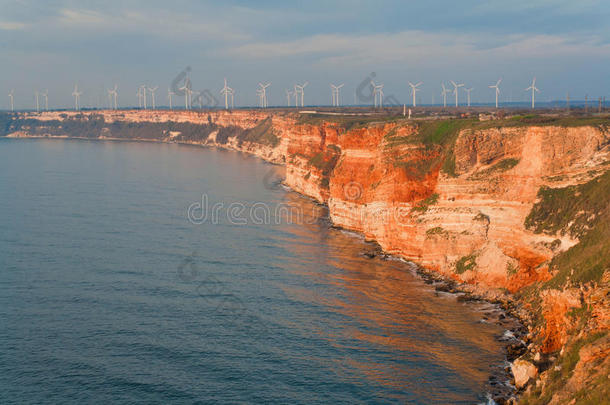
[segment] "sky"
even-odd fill
[[[257,105],[256,87],[258,82],[272,82],[267,90],[269,105],[286,105],[285,89],[292,89],[295,83],[310,82],[305,91],[305,105],[331,104],[330,83],[345,83],[341,95],[342,104],[353,104],[357,87],[371,79],[383,84],[386,100],[391,96],[399,103],[411,103],[409,82],[423,82],[417,96],[419,103],[441,102],[441,83],[453,80],[473,89],[472,102],[493,102],[495,92],[487,87],[502,77],[500,101],[527,100],[530,95],[524,91],[535,75],[541,101],[571,98],[610,96],[610,1],[606,0],[427,0],[245,1],[126,0],[122,1],[60,0],[0,0],[0,109],[9,108],[8,92],[14,88],[15,108],[34,108],[34,91],[48,89],[50,109],[74,106],[72,91],[76,82],[83,93],[80,104],[94,106],[107,104],[107,89],[117,84],[119,106],[137,105],[136,93],[138,85],[159,86],[156,96],[158,106],[167,104],[167,88],[175,77],[189,66],[194,90],[207,90],[219,99],[225,76],[236,93],[236,105]],[[459,102],[465,103],[466,95],[462,91]]]

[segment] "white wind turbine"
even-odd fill
[[[286,89],[285,92],[286,92],[287,102],[287,106],[290,107],[290,101],[292,94],[292,92],[290,90]]]
[[[38,113],[40,109],[39,108],[39,92],[37,91],[35,91],[36,106],[36,110]]]
[[[263,108],[264,103],[263,100],[263,93],[261,89],[257,89],[257,95],[259,99],[258,104],[260,108]]]
[[[189,80],[188,77],[185,79],[185,83],[183,87],[179,88],[179,90],[183,90],[185,95],[185,110],[188,110],[191,103],[190,102],[190,96],[192,92],[190,78]]]
[[[158,88],[158,86],[154,86],[156,87],[148,87],[149,92],[151,93],[152,103],[152,109],[154,109],[156,108],[155,99],[155,92]]]
[[[465,90],[467,94],[467,106],[470,107],[471,105],[471,90],[472,92],[473,88],[464,88],[464,92]]]
[[[453,81],[451,81],[452,85],[454,86],[455,102],[455,106],[458,107],[458,95],[459,95],[458,91],[459,87],[461,87],[465,85],[463,84],[457,84]]]
[[[109,104],[110,108],[118,109],[117,108],[117,99],[118,91],[118,87],[115,83],[115,85],[113,89],[108,89],[108,93],[110,105]]]
[[[412,96],[412,104],[414,108],[416,105],[416,92],[420,90],[418,87],[423,83],[421,82],[416,83],[418,84],[414,84],[410,82],[409,81],[410,88],[411,86]]]
[[[75,109],[77,112],[80,108],[79,107],[79,103],[80,97],[82,94],[82,92],[80,92],[79,93],[77,84],[75,84],[75,86],[74,90],[72,94],[74,96],[75,100]]]
[[[330,84],[332,96],[332,105],[335,106],[339,107],[340,105],[340,89],[345,85],[343,84],[338,85]]]
[[[8,94],[9,99],[10,97],[10,102],[11,112],[15,111],[14,110],[14,90],[11,89],[9,93]]]
[[[141,85],[140,87],[142,96],[143,98],[143,108],[146,109],[147,109],[147,100],[146,89],[147,89],[146,85]]]
[[[138,89],[136,95],[138,98],[138,108],[142,109],[142,96],[141,87],[138,87]]]
[[[498,108],[498,98],[500,93],[499,84],[501,83],[502,79],[500,78],[496,83],[495,85],[490,85],[489,88],[495,89],[495,107]]]
[[[372,80],[371,82],[372,87],[373,85],[374,101],[374,107],[377,108],[378,106],[381,107],[383,106],[383,90],[384,84],[382,84],[376,85]],[[378,102],[379,99],[379,104]]]
[[[539,88],[538,90],[535,85],[536,79],[534,76],[531,86],[525,89],[525,91],[527,91],[531,90],[532,94],[531,107],[533,110],[535,107],[535,92],[539,92]]]
[[[230,88],[231,104],[231,109],[234,109],[234,97],[235,93],[234,89]]]
[[[118,87],[116,83],[112,91],[113,95],[114,107],[114,109],[118,109]]]
[[[223,89],[219,92],[225,96],[225,109],[229,109],[229,105],[228,98],[230,94],[233,98],[233,89],[227,86],[227,81],[225,77],[224,81],[224,85]]]
[[[305,106],[304,105],[304,89],[308,84],[307,80],[306,82],[301,85],[296,84],[295,87],[295,99],[298,101],[298,95],[300,92],[301,100],[301,107]],[[297,108],[298,106],[298,102],[297,103]]]
[[[259,82],[258,84],[260,87],[259,91],[260,89],[261,107],[263,108],[267,108],[267,101],[266,90],[271,84],[272,83],[263,84]]]
[[[46,89],[42,94],[41,92],[41,96],[44,97],[45,101],[45,111],[48,111],[48,89]]]
[[[172,89],[168,88],[168,91],[169,107],[171,111],[173,109],[172,100],[172,96],[176,94],[170,90]]]
[[[444,83],[441,83],[442,89],[441,96],[442,94],[443,100],[443,106],[446,107],[447,97],[448,92],[449,94],[449,90],[445,87]]]

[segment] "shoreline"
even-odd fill
[[[518,390],[514,384],[514,377],[510,368],[505,363],[510,363],[526,352],[530,340],[528,336],[530,327],[528,318],[516,304],[516,300],[509,294],[491,290],[471,284],[458,282],[443,274],[427,269],[421,265],[398,255],[385,252],[376,240],[368,239],[363,233],[336,225],[329,216],[325,219],[329,227],[346,231],[363,238],[364,242],[374,244],[374,252],[363,250],[362,254],[369,259],[379,258],[384,261],[395,260],[400,261],[413,267],[414,274],[421,279],[424,283],[433,287],[436,293],[446,293],[456,297],[458,302],[484,302],[497,306],[499,312],[498,319],[491,321],[497,325],[506,327],[504,335],[497,338],[498,342],[503,342],[505,358],[504,362],[500,364],[489,365],[502,371],[489,374],[488,384],[490,388],[500,388],[502,392],[484,393],[497,404],[514,403],[529,384]],[[15,136],[6,136],[2,138],[11,139],[34,139],[73,140],[96,141],[172,144],[233,151],[260,158],[264,162],[274,165],[285,165],[265,158],[249,151],[226,146],[193,142],[185,142],[135,138],[128,139],[109,137],[99,137],[95,138],[85,137],[47,135],[21,135]],[[319,201],[312,197],[294,190],[283,181],[279,182],[285,189],[328,209],[328,204]],[[482,321],[490,323],[487,318],[492,311],[482,311],[483,317]],[[502,381],[501,377],[509,377]],[[512,322],[511,326],[505,325]]]

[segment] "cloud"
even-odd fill
[[[21,30],[26,28],[26,24],[18,22],[14,22],[0,21],[0,30]]]
[[[424,64],[437,60],[461,61],[474,58],[483,59],[487,58],[502,59],[564,57],[593,55],[598,56],[610,56],[610,45],[603,44],[600,38],[568,38],[560,36],[544,35],[527,36],[523,35],[500,36],[483,38],[474,35],[446,33],[438,34],[421,31],[405,31],[403,32],[353,36],[332,34],[319,35],[288,41],[255,42],[228,48],[225,53],[229,56],[250,59],[310,58],[318,65],[336,65],[343,64],[351,66],[372,65],[407,62],[411,65]]]
[[[100,11],[84,9],[62,9],[54,22],[63,29],[71,29],[115,34],[126,33],[137,33],[151,36],[176,37],[181,36],[185,40],[191,40],[195,38],[200,40],[213,39],[225,41],[238,41],[251,40],[251,36],[234,27],[228,28],[226,24],[208,19],[196,19],[194,15],[168,10],[124,10],[116,14],[105,13]]]

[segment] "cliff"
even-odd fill
[[[492,298],[509,297],[529,325],[528,348],[512,366],[517,386],[528,386],[521,400],[525,403],[579,403],[608,397],[609,339],[608,291],[610,259],[610,117],[566,118],[521,117],[484,122],[469,119],[412,121],[397,117],[332,117],[252,110],[226,112],[108,111],[93,113],[52,113],[21,115],[10,118],[2,129],[10,136],[75,136],[114,139],[136,139],[221,146],[251,153],[273,162],[287,165],[285,183],[295,190],[328,205],[333,224],[362,233],[369,239],[376,240],[385,251],[403,257],[466,286],[473,293]]]

